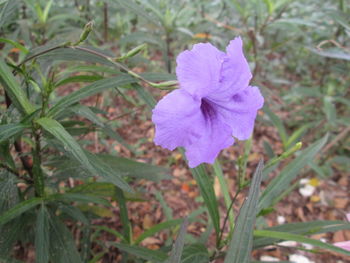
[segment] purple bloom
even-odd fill
[[[246,59],[243,54],[241,37],[237,37],[226,47],[226,54],[207,42],[194,45],[192,50],[186,50],[177,57],[177,64],[176,73],[180,84],[180,88],[171,92],[161,99],[153,110],[152,120],[156,125],[155,143],[172,151],[177,147],[185,147],[186,155],[191,169],[204,162],[212,164],[221,150],[228,147],[234,143],[233,136],[240,140],[247,140],[252,133],[257,112],[263,105],[264,100],[258,88],[249,86],[249,82],[252,76]]]

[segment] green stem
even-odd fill
[[[230,223],[230,228],[231,230],[234,226],[234,215],[232,210],[230,210],[230,206],[231,200],[227,185],[227,183],[224,177],[221,166],[218,160],[216,160],[213,166],[214,171],[219,181],[221,190],[223,194],[225,205],[228,212],[229,219]]]
[[[241,188],[245,186],[246,182],[245,183],[246,170],[249,154],[251,150],[252,146],[252,138],[250,137],[249,139],[245,141],[244,150],[244,151],[243,155],[239,157],[239,169],[238,173],[239,187]]]
[[[130,244],[132,243],[132,233],[131,224],[128,216],[128,212],[126,202],[125,196],[123,192],[120,188],[116,187],[116,197],[119,207],[120,211],[120,215],[123,228],[123,235],[126,241]]]
[[[36,196],[41,197],[45,196],[44,195],[44,190],[45,186],[44,177],[41,167],[41,154],[40,156],[41,151],[41,147],[40,138],[41,140],[40,130],[37,130],[33,129],[34,131],[35,146],[32,152],[33,158],[33,167],[34,181],[34,185]]]

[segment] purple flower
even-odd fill
[[[221,150],[228,147],[234,143],[234,137],[240,140],[246,140],[251,136],[257,112],[263,105],[264,100],[258,88],[249,86],[249,82],[252,76],[246,59],[243,54],[241,37],[237,37],[226,47],[226,54],[207,42],[194,45],[192,50],[186,50],[177,57],[177,65],[176,72],[180,86],[180,88],[171,92],[161,99],[153,110],[152,120],[155,124],[156,130],[154,140],[156,144],[173,151],[177,147],[185,147],[186,155],[191,169],[204,162],[212,164]]]

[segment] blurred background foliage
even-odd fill
[[[241,233],[233,233],[234,215],[230,213],[231,193],[221,183],[227,215],[222,229],[216,200],[212,187],[212,177],[208,177],[203,166],[192,172],[202,193],[202,199],[209,214],[208,227],[199,240],[193,238],[182,254],[186,222],[174,218],[161,193],[157,192],[156,196],[167,218],[135,239],[132,233],[126,203],[147,201],[135,186],[141,180],[159,181],[170,178],[168,169],[144,163],[136,161],[139,154],[141,141],[131,145],[116,131],[121,122],[108,119],[109,110],[119,105],[113,105],[113,97],[120,96],[128,106],[122,109],[126,115],[145,104],[150,110],[161,93],[159,89],[149,89],[152,84],[176,79],[175,72],[177,54],[195,43],[208,41],[222,49],[237,35],[243,38],[245,52],[254,76],[252,84],[258,86],[264,94],[266,103],[257,121],[257,127],[268,127],[262,132],[278,131],[279,145],[272,145],[267,141],[262,142],[268,165],[259,171],[264,182],[281,161],[295,153],[295,158],[289,158],[279,173],[281,180],[270,183],[254,206],[260,217],[256,224],[259,229],[266,227],[263,216],[273,211],[273,206],[294,188],[293,180],[299,175],[312,174],[324,179],[348,173],[350,169],[350,2],[343,0],[245,0],[198,1],[180,0],[125,0],[109,1],[85,0],[0,0],[0,20],[1,80],[0,115],[1,168],[0,195],[0,260],[7,262],[27,261],[34,248],[37,262],[101,262],[113,245],[123,252],[123,262],[167,262],[202,262],[224,257],[220,250],[230,242],[232,234],[236,243],[251,241],[238,239]],[[348,223],[324,221],[307,225],[288,225],[256,232],[253,248],[260,248],[284,239],[292,239],[339,252],[334,248],[303,239],[296,234],[319,233],[349,228]],[[93,220],[111,213],[109,209],[114,201],[118,203],[122,229],[114,229],[96,224]],[[249,184],[250,177],[245,178],[248,156],[252,146],[249,142],[244,145],[244,153],[237,160],[237,172],[240,176],[238,192]],[[152,251],[138,245],[145,239],[163,230],[170,231],[160,251]],[[78,43],[83,27],[90,21],[95,21],[89,37]],[[214,227],[217,244],[208,252],[205,243]],[[203,207],[189,214],[188,222],[205,221],[197,216],[203,213]],[[99,239],[102,232],[110,233],[118,242],[105,242]],[[211,173],[224,181],[220,164],[216,162]],[[132,153],[133,159],[126,159],[115,145],[120,145]],[[257,200],[260,181],[248,194]],[[247,208],[242,208],[237,224],[246,220]],[[84,103],[84,99],[97,94],[96,103]],[[264,231],[280,231],[289,235],[276,236]],[[299,140],[309,148],[296,152],[300,147]],[[230,229],[223,240],[226,220]],[[172,250],[172,237],[177,233],[178,237]],[[149,119],[149,113],[142,111],[144,120]],[[129,90],[135,91],[135,96],[130,95]]]

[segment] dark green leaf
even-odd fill
[[[28,127],[28,126],[23,124],[17,123],[11,123],[13,124],[8,124],[0,125],[0,143],[1,143],[18,134]]]
[[[17,8],[17,6],[19,2],[18,0],[7,0],[9,1],[4,1],[6,2],[1,4],[2,7],[0,11],[0,29],[7,23],[9,19]]]
[[[142,178],[158,182],[161,180],[171,179],[170,173],[169,169],[135,161],[130,159],[104,154],[99,154],[98,156],[101,160],[107,164],[114,170],[119,172],[126,176],[138,178]]]
[[[207,249],[205,245],[200,243],[196,243],[198,244],[191,244],[185,247],[182,255],[181,262],[182,263],[208,263],[209,261],[209,254]]]
[[[43,200],[42,198],[31,198],[20,203],[0,215],[0,225],[2,225],[17,217],[23,213],[31,209],[44,201]]]
[[[185,218],[180,228],[180,230],[177,237],[172,249],[169,259],[165,262],[172,263],[179,263],[181,262],[182,254],[185,242],[185,238],[187,230],[188,224],[188,218]]]
[[[72,235],[65,225],[61,222],[57,216],[53,214],[50,214],[50,221],[49,219],[50,225],[50,262],[55,263],[78,263],[82,262],[79,254],[76,247],[75,242]]]
[[[12,102],[18,110],[25,114],[29,114],[36,110],[35,109],[34,106],[30,103],[24,92],[20,87],[13,75],[4,61],[0,57],[0,82],[4,87],[4,88]]]
[[[320,150],[326,142],[328,138],[328,134],[321,139],[311,145],[306,149],[301,152],[297,158],[290,163],[281,171],[279,175],[272,180],[262,194],[259,203],[259,211],[270,206],[276,197],[280,196],[282,192],[286,190],[290,185],[291,181],[298,175],[299,171],[311,161],[312,161],[315,156]]]
[[[179,219],[174,219],[172,220],[166,221],[155,225],[148,229],[140,235],[138,237],[134,242],[134,244],[138,245],[140,243],[145,239],[163,230],[172,228],[172,227],[180,225],[183,220]]]
[[[66,110],[69,106],[85,98],[96,94],[107,89],[115,88],[116,87],[121,86],[132,83],[136,81],[136,79],[126,74],[122,75],[122,74],[117,77],[99,80],[90,85],[84,87],[80,89],[69,94],[69,95],[62,98],[48,111],[48,116],[55,116],[61,112]]]
[[[257,167],[250,187],[248,196],[241,208],[235,224],[233,235],[229,246],[227,254],[225,258],[225,263],[246,263],[250,262],[250,256],[252,248],[253,242],[253,232],[256,218],[258,202],[259,198],[260,186],[262,178],[263,162],[261,159]]]
[[[94,172],[95,170],[89,161],[83,150],[73,137],[68,133],[60,123],[53,119],[48,118],[44,117],[37,120],[37,122],[43,129],[47,131],[51,134],[62,143],[66,151],[68,151],[82,164],[84,168]]]
[[[99,204],[107,206],[111,206],[110,202],[105,199],[94,196],[84,194],[72,193],[64,193],[62,194],[55,194],[48,197],[47,200],[51,201],[56,200],[54,201],[59,200],[67,202],[75,202],[92,203]]]
[[[37,217],[35,233],[35,252],[36,262],[39,263],[45,263],[49,261],[49,257],[50,237],[49,215],[46,208],[44,204],[42,204],[38,212]]]
[[[350,251],[345,250],[339,247],[328,244],[321,241],[305,237],[301,235],[288,233],[284,232],[271,231],[263,230],[258,230],[254,231],[254,236],[266,237],[279,239],[282,240],[296,241],[297,242],[309,244],[318,247],[322,249],[324,249],[350,256]]]
[[[153,263],[160,263],[165,262],[163,261],[167,259],[167,254],[163,252],[149,249],[141,247],[129,245],[125,244],[117,243],[110,242],[111,245],[116,247],[120,250],[128,253],[131,255],[147,260],[151,261]]]
[[[272,227],[264,229],[263,230],[271,231],[284,232],[296,234],[308,235],[339,231],[340,230],[350,229],[350,223],[342,221],[312,221],[310,222],[302,222],[285,224]],[[258,248],[274,244],[279,242],[282,240],[276,240],[275,238],[267,237],[255,237],[254,242],[254,248]]]
[[[104,77],[102,77],[98,75],[76,75],[78,76],[73,76],[63,79],[59,80],[55,85],[57,87],[71,83],[82,82],[94,82],[102,79]]]
[[[208,210],[211,219],[213,223],[217,238],[219,237],[220,233],[220,224],[219,215],[218,204],[213,186],[213,182],[209,177],[205,169],[205,168],[204,164],[200,165],[195,168],[191,169],[191,171],[199,187],[201,195]]]

